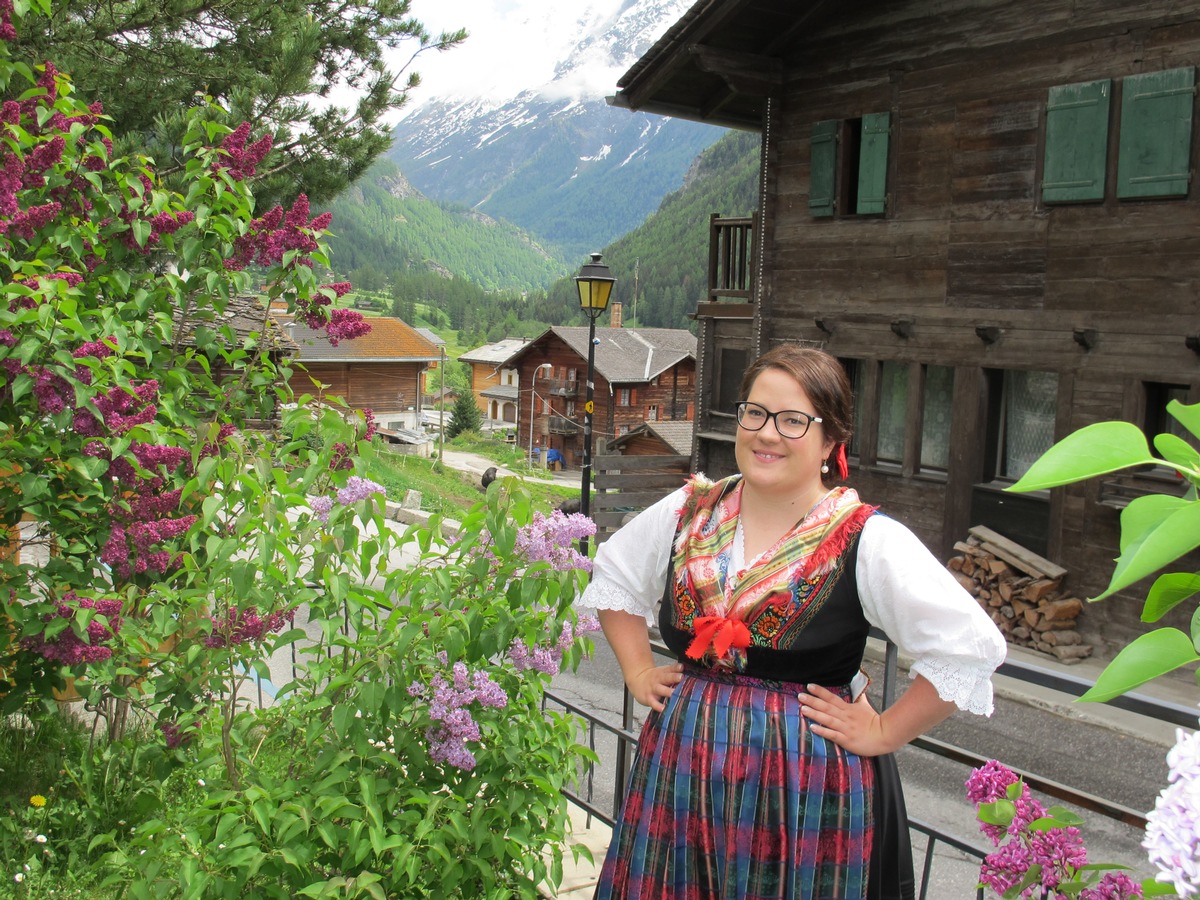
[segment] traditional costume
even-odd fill
[[[862,758],[809,731],[797,696],[809,682],[821,684],[851,700],[864,688],[860,668],[870,625],[882,628],[945,699],[976,713],[991,714],[991,674],[1004,658],[1005,644],[992,622],[909,530],[864,504],[850,488],[834,488],[788,533],[755,560],[744,560],[740,522],[741,478],[736,475],[715,484],[699,478],[639,515],[598,549],[592,581],[577,606],[637,613],[653,624],[655,604],[662,598],[657,621],[664,641],[685,665],[684,676],[661,713],[651,711],[645,721],[624,804],[603,869],[596,897],[686,900],[785,898],[800,900],[911,898],[912,865],[902,796],[892,757]]]

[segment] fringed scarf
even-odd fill
[[[713,483],[700,476],[688,483],[688,497],[682,508],[674,550],[674,570],[681,585],[687,582],[698,614],[692,624],[696,637],[686,653],[697,660],[709,653],[719,661],[750,646],[753,638],[745,623],[765,604],[790,602],[795,595],[794,586],[801,579],[815,581],[827,574],[875,508],[862,503],[854,490],[845,486],[832,489],[809,513],[768,550],[753,560],[744,560],[745,570],[729,572],[742,495],[741,475]]]

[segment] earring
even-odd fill
[[[822,474],[828,474],[830,470],[828,463],[824,462],[822,465],[820,470]]]

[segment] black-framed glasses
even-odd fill
[[[804,437],[812,423],[822,423],[822,418],[797,410],[786,410],[771,412],[759,404],[748,401],[741,401],[736,404],[737,423],[748,431],[760,431],[770,419],[774,419],[776,429],[780,436],[789,439],[798,439]]]

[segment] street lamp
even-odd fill
[[[585,517],[590,515],[591,460],[593,437],[594,388],[595,328],[596,319],[607,309],[615,278],[611,277],[609,267],[601,262],[601,253],[591,253],[591,262],[583,266],[579,275],[574,277],[578,289],[581,308],[589,320],[588,360],[586,380],[586,400],[584,410],[584,440],[582,482],[580,510]],[[588,540],[586,536],[580,539],[580,552],[586,556],[588,552]]]
[[[551,363],[544,363],[535,368],[532,375],[531,383],[529,444],[528,459],[532,467],[532,456],[536,399],[536,394],[535,390],[538,371],[554,368]]]

